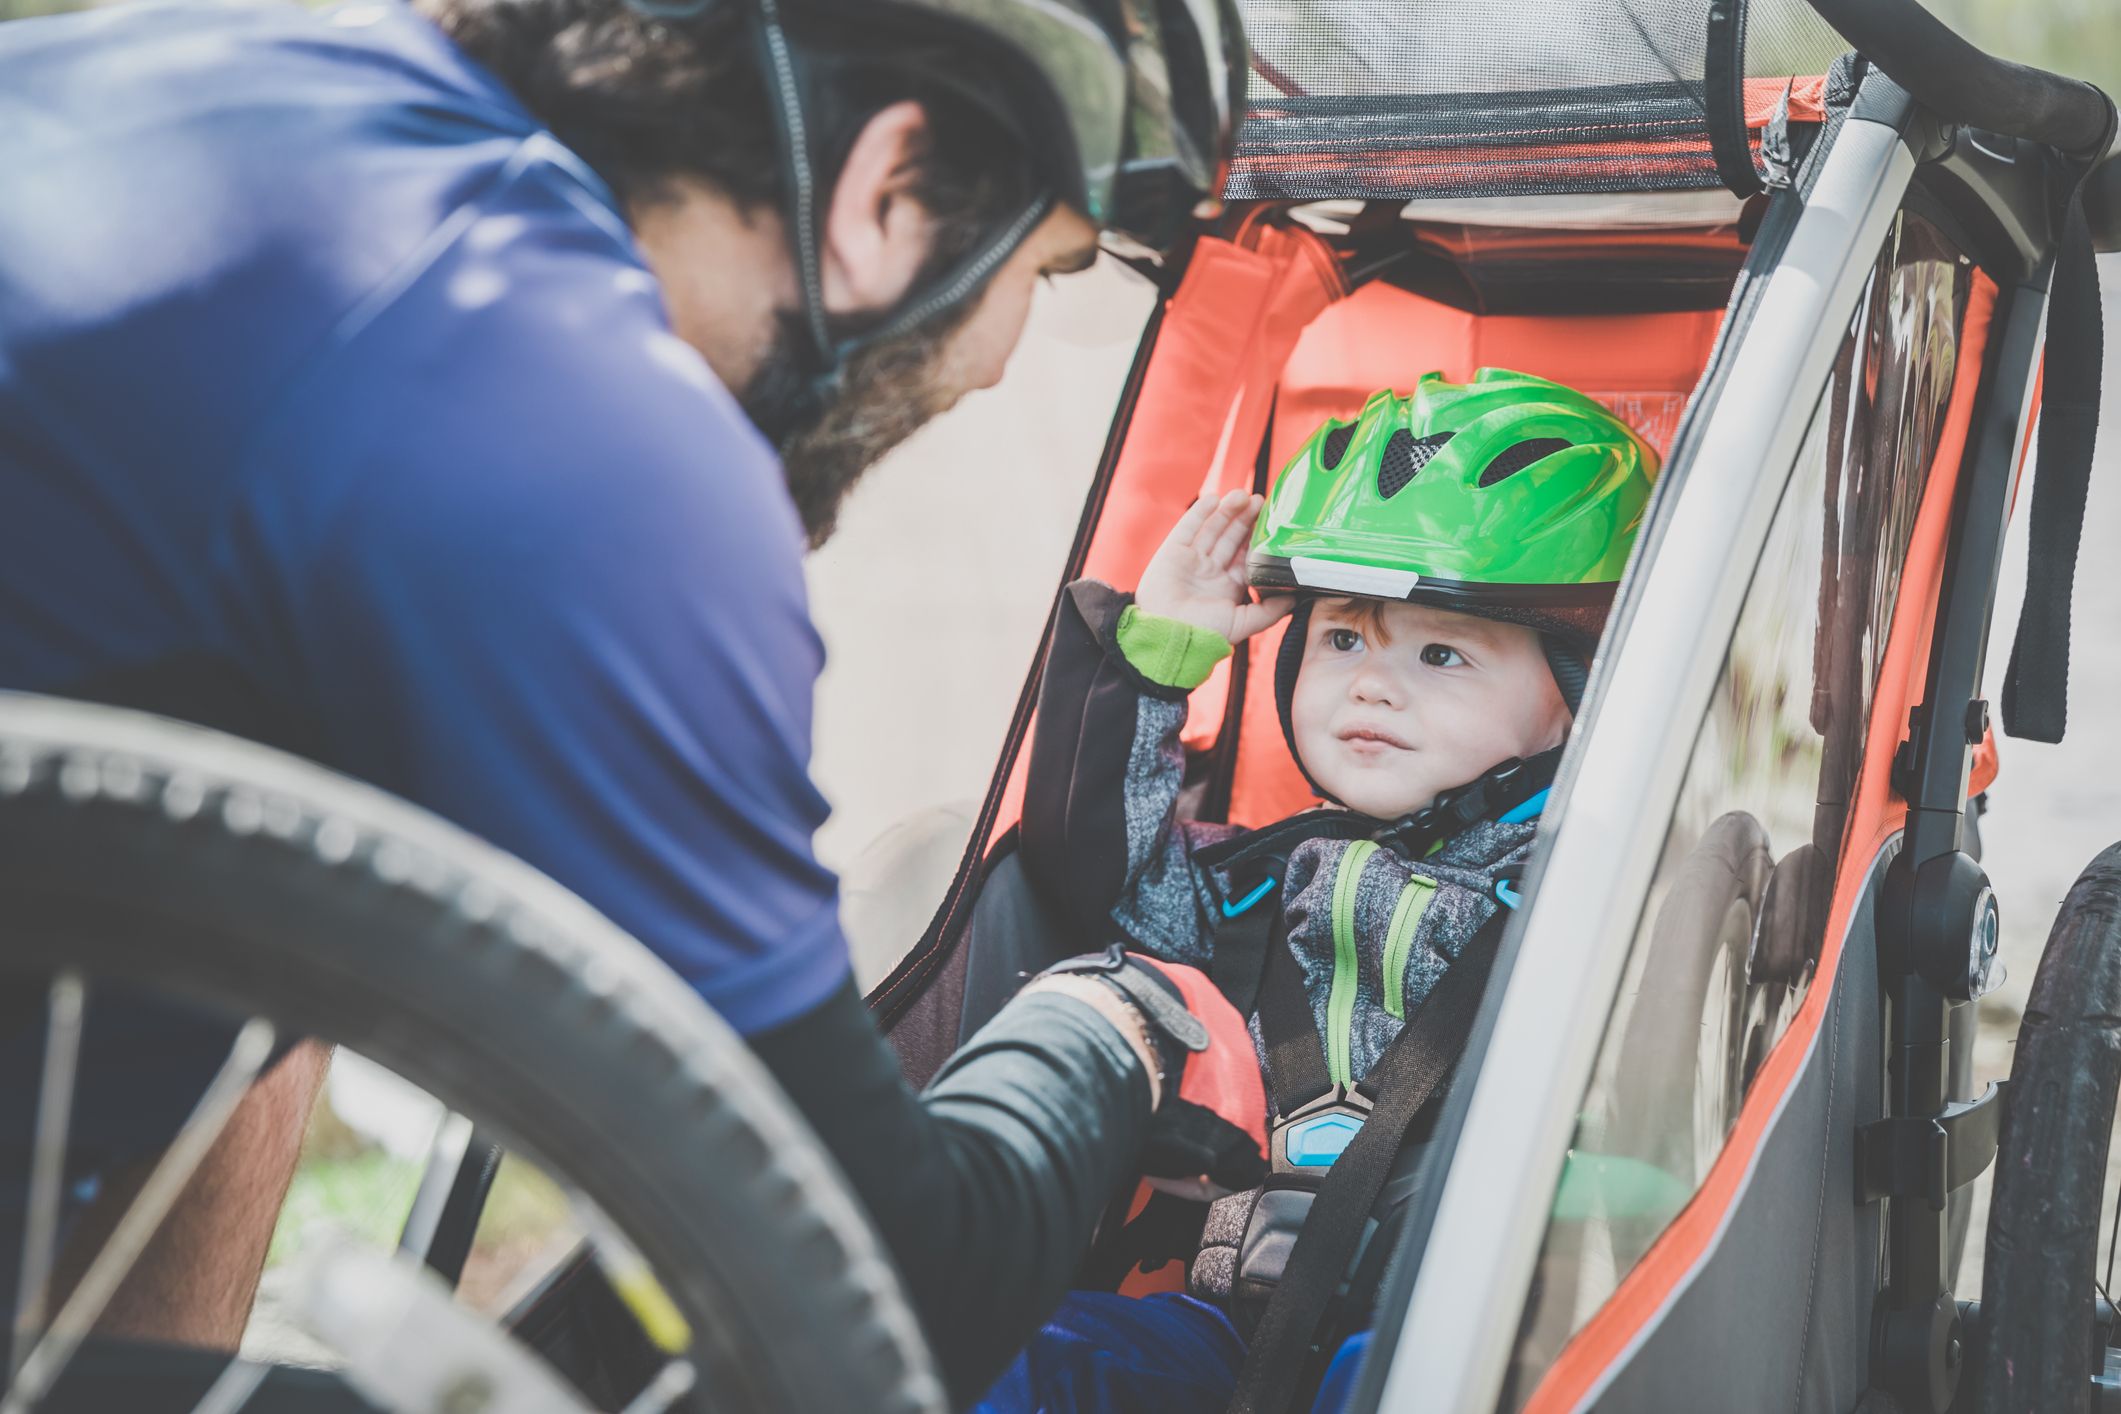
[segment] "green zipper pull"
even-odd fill
[[[1404,1022],[1406,1017],[1405,976],[1408,958],[1417,929],[1437,891],[1436,882],[1414,875],[1402,890],[1389,925],[1382,967],[1384,1006],[1389,1014]]]

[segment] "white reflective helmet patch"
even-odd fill
[[[1302,588],[1397,600],[1404,600],[1420,582],[1421,576],[1415,571],[1373,566],[1309,556],[1291,556],[1288,562],[1292,576]]]

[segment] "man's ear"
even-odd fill
[[[887,310],[904,298],[932,248],[933,215],[913,193],[919,160],[929,142],[928,116],[918,102],[904,101],[885,107],[868,121],[853,143],[833,189],[825,216],[821,265],[824,301],[828,313],[846,314]]]

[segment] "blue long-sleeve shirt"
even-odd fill
[[[178,3],[0,26],[0,687],[100,698],[189,718],[286,746],[429,807],[535,864],[655,949],[741,1031],[756,1033],[812,1010],[849,975],[833,880],[811,849],[827,807],[806,774],[821,643],[806,613],[799,525],[775,456],[699,356],[670,333],[657,288],[604,184],[428,22],[397,4],[346,8],[321,18],[291,7]]]

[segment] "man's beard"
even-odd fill
[[[846,361],[839,390],[820,399],[812,390],[806,330],[794,315],[783,315],[775,343],[740,399],[746,413],[781,453],[786,480],[812,549],[821,546],[833,533],[843,501],[868,468],[956,400],[957,393],[945,387],[939,373],[951,341],[973,308],[969,300],[906,333],[859,350]],[[855,326],[832,328],[836,341],[860,332]]]

